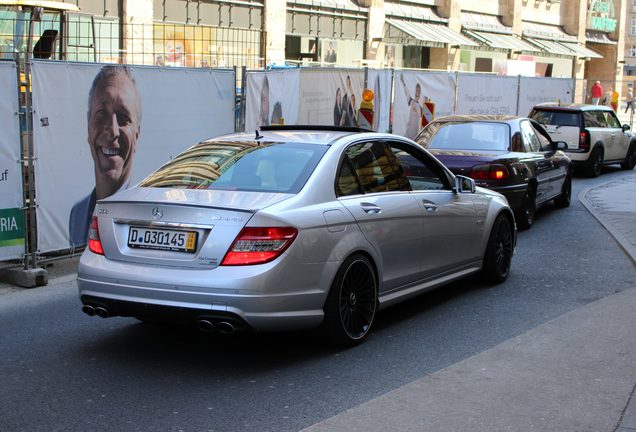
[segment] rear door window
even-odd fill
[[[584,112],[585,128],[607,128],[607,120],[604,112],[599,110],[600,111],[590,111]]]
[[[361,193],[370,193],[400,191],[411,191],[410,185],[395,155],[389,151],[385,143],[380,141],[372,141],[352,145],[347,149],[336,180],[336,192],[338,196],[343,196]]]

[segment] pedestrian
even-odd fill
[[[634,97],[632,88],[630,87],[628,90],[628,92],[626,100],[626,108],[625,113],[626,113],[631,109],[632,113],[634,110],[633,103]]]
[[[599,104],[600,100],[604,93],[603,88],[601,85],[600,81],[596,81],[592,87],[591,90],[592,100],[592,104],[597,105]]]

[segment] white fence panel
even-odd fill
[[[25,223],[22,208],[23,203],[22,174],[20,159],[21,153],[18,96],[18,84],[16,66],[15,62],[0,62],[0,116],[0,260],[19,258],[25,253]]]
[[[165,68],[129,66],[130,75],[113,72],[124,68],[116,65],[74,64],[35,61],[33,65],[34,146],[37,159],[36,176],[38,252],[46,252],[84,245],[95,200],[107,196],[136,183],[183,150],[206,138],[234,131],[235,72],[203,69]],[[89,107],[89,92],[101,70],[100,79],[93,92],[92,102]]]

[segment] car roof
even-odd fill
[[[314,125],[304,126],[293,126],[287,125],[282,127],[264,127],[259,130],[255,130],[252,132],[241,132],[231,133],[203,140],[202,143],[226,142],[250,142],[257,141],[271,143],[289,143],[293,142],[306,144],[327,145],[331,145],[340,139],[354,136],[363,139],[386,139],[404,141],[409,141],[406,138],[392,134],[369,131],[361,128],[349,127],[319,126]]]
[[[510,115],[450,115],[446,116],[440,117],[434,120],[436,122],[477,122],[481,121],[486,122],[508,122],[515,121],[520,119],[524,119],[525,117],[516,116]]]
[[[566,104],[552,103],[544,103],[542,104],[535,105],[533,109],[548,110],[573,111],[596,111],[600,110],[605,111],[612,111],[611,107],[604,105],[583,104],[577,103]]]

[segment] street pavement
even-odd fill
[[[635,286],[583,306],[483,352],[405,385],[304,429],[309,432],[330,431],[445,431],[525,431],[591,431],[636,432],[636,290]],[[636,175],[630,175],[586,189],[579,194],[578,199],[618,242],[636,264]],[[74,279],[77,259],[67,263],[57,262],[48,267],[50,283]],[[12,288],[0,286],[0,295],[12,292]]]
[[[376,431],[469,431],[473,432],[514,431],[589,431],[636,432],[636,396],[634,392],[636,381],[636,286],[594,302],[555,319],[479,354],[306,428],[304,432],[337,431],[361,432]],[[636,264],[636,176],[628,176],[582,191],[578,198],[619,243]]]

